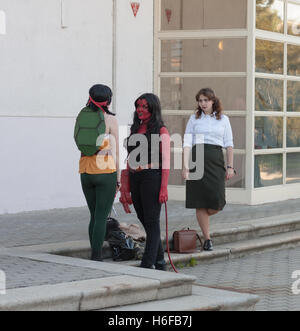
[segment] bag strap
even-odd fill
[[[200,236],[198,233],[196,234],[198,239],[200,243],[200,250],[202,250],[203,246],[203,244]]]
[[[181,231],[187,231],[192,230],[188,227],[185,227],[180,230]]]

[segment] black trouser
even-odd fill
[[[154,169],[149,169],[138,172],[130,172],[130,187],[133,203],[137,216],[143,225],[146,232],[146,246],[141,265],[143,267],[150,267],[164,260],[164,251],[162,245],[160,233],[160,219],[161,205],[159,202],[159,195],[161,184],[161,171]]]

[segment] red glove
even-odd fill
[[[129,170],[127,169],[121,171],[121,183],[120,192],[121,196],[120,196],[119,200],[122,204],[125,212],[127,213],[131,213],[131,211],[129,205],[131,205],[133,203],[131,198],[130,191],[129,172]]]
[[[168,201],[168,192],[167,185],[168,187],[169,170],[164,170],[163,168],[162,172],[161,189],[160,188],[159,201],[160,203],[164,203]]]

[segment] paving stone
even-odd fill
[[[0,258],[0,269],[5,272],[6,278],[6,289],[10,289],[17,288],[53,284],[98,278],[109,277],[120,274],[116,272],[115,274],[106,272],[101,270],[96,270],[88,268],[79,268],[60,264],[43,262],[24,258],[5,256],[1,255]]]
[[[295,311],[300,310],[300,295],[294,295],[291,290],[292,285],[294,281],[291,277],[293,271],[300,270],[300,247],[290,249],[286,249],[277,251],[267,252],[237,259],[213,263],[213,264],[202,264],[192,268],[186,268],[181,271],[197,277],[198,279],[197,283],[204,286],[243,292],[259,295],[261,299],[256,306],[256,310],[261,311]]]

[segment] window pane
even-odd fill
[[[233,133],[234,143],[234,148],[237,149],[245,149],[246,147],[246,119],[245,117],[241,117],[231,116],[230,119],[230,121]]]
[[[295,4],[291,3],[288,3],[287,12],[288,30],[288,34],[298,36],[300,35],[300,5]]]
[[[218,40],[214,39],[204,40],[182,40],[162,41],[162,56],[161,63],[163,72],[242,72],[246,72],[246,39],[228,39]]]
[[[256,72],[269,73],[279,74],[283,74],[284,47],[283,43],[267,41],[258,39],[256,41]]]
[[[257,78],[255,82],[255,107],[256,111],[283,111],[283,81],[279,80]]]
[[[287,118],[287,147],[300,147],[300,118]]]
[[[281,153],[277,155],[255,155],[255,171],[254,184],[255,188],[268,186],[279,185],[283,183],[283,157]]]
[[[221,100],[224,110],[246,110],[246,78],[227,78],[223,77],[217,78],[209,78],[205,77],[201,78],[182,78],[176,77],[174,78],[161,78],[161,101],[163,109],[178,110],[193,110],[197,108],[197,105],[195,97],[198,92],[201,88],[208,87],[213,88],[216,94]]]
[[[245,155],[234,155],[234,168],[236,169],[237,173],[233,178],[227,181],[226,182],[226,187],[231,188],[245,188]]]
[[[241,116],[235,117],[237,116],[231,116],[230,121],[233,133],[234,141],[234,149],[245,149],[246,145],[245,141],[246,137],[246,118]],[[163,115],[163,119],[166,126],[169,131],[170,135],[176,134],[180,135],[182,139],[185,132],[186,126],[189,119],[191,115],[185,116],[187,115]],[[175,146],[178,147],[183,147],[181,146]]]
[[[185,183],[185,182],[182,176],[182,169],[177,169],[178,167],[177,165],[175,170],[174,168],[174,164],[176,164],[180,163],[180,160],[182,160],[182,153],[177,153],[171,152],[170,174],[168,184],[171,185],[184,185]],[[182,161],[181,164],[182,166]]]
[[[283,146],[283,118],[279,117],[255,117],[255,149],[261,149],[282,148]]]
[[[161,30],[181,30],[218,29],[247,28],[247,0],[166,0],[162,0],[161,17]]]
[[[259,29],[276,32],[283,33],[284,31],[284,2],[280,0],[270,1],[266,1],[256,0],[256,28]]]
[[[294,81],[288,81],[287,84],[287,111],[294,112],[299,112],[300,110],[300,82]]]
[[[289,183],[299,183],[300,181],[300,153],[291,153],[287,154],[287,169],[286,182]]]
[[[287,71],[288,75],[300,76],[300,47],[298,46],[292,45],[288,45],[287,48],[288,57],[287,58]]]
[[[171,135],[176,134],[180,134],[183,141],[183,138],[185,131],[187,123],[190,117],[189,115],[163,115],[163,119],[166,126],[170,134]],[[183,145],[179,146],[181,148],[182,146]]]

